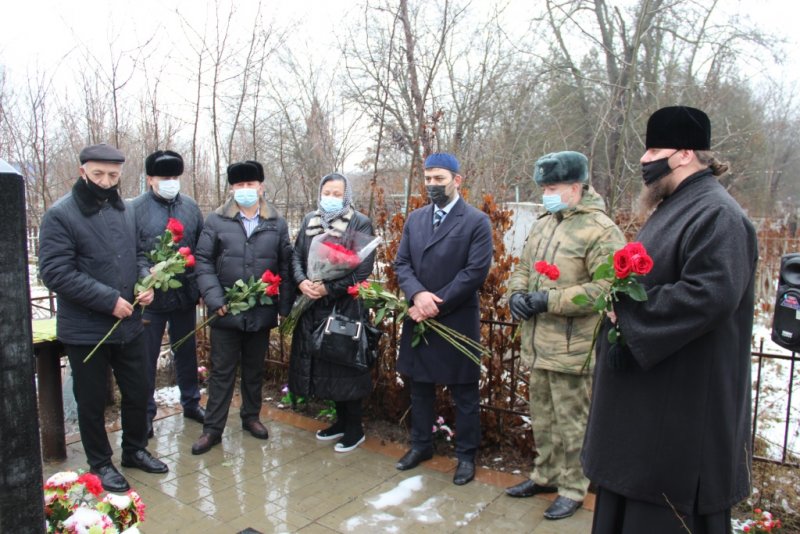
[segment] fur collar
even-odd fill
[[[352,207],[346,213],[330,222],[329,228],[334,235],[342,235],[346,230],[355,212]],[[319,212],[314,212],[307,223],[305,233],[309,236],[314,236],[320,234],[326,230],[321,219]]]
[[[72,189],[73,196],[82,214],[87,217],[99,213],[104,201],[99,200],[91,191],[85,182],[82,178],[78,178]],[[114,208],[120,211],[125,211],[125,205],[118,193],[109,199],[109,204]]]
[[[233,198],[231,198],[214,211],[219,215],[231,219],[235,219],[241,210]],[[276,208],[268,202],[262,195],[259,199],[259,208],[258,212],[261,219],[271,219],[279,217]]]

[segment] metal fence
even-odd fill
[[[800,356],[796,353],[788,355],[765,352],[763,339],[758,350],[752,353],[754,369],[752,434],[754,443],[760,429],[770,425],[773,436],[779,434],[782,438],[780,443],[772,442],[772,451],[778,451],[777,458],[755,455],[753,460],[798,467],[798,451],[791,449],[792,425],[798,425],[800,406],[795,406],[795,380],[800,368]],[[528,416],[528,401],[527,397],[528,381],[527,369],[522,365],[518,348],[514,347],[498,355],[498,339],[516,327],[516,323],[490,320],[481,320],[483,341],[494,357],[485,361],[485,369],[481,376],[482,410],[503,414],[510,414],[522,417]],[[275,328],[270,344],[269,364],[286,370],[289,363],[289,342]],[[397,354],[399,340],[399,329],[394,322],[390,322],[381,358],[390,358]],[[54,294],[31,299],[33,312],[48,315],[54,314],[55,309]],[[788,377],[783,383],[767,376],[768,362],[779,362],[788,367]],[[765,400],[770,393],[774,396],[776,390],[781,395],[785,393],[782,419],[774,409],[770,412]],[[199,337],[198,351],[208,351],[208,330]],[[509,424],[506,417],[491,418],[499,425]],[[205,315],[205,309],[198,309],[201,315]]]

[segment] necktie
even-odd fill
[[[439,209],[435,212],[434,216],[434,220],[433,225],[434,229],[437,229],[440,225],[443,219],[445,214],[444,210]]]

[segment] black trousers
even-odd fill
[[[104,343],[86,364],[82,361],[94,347],[90,346],[64,344],[73,374],[73,390],[77,405],[79,426],[82,442],[90,467],[95,468],[109,464],[112,456],[112,451],[105,428],[105,413],[107,369],[111,366],[122,397],[121,403],[122,451],[133,453],[147,445],[147,384],[145,366],[144,340],[141,334],[128,343],[116,344]]]
[[[262,404],[262,388],[264,372],[264,362],[268,349],[269,329],[252,332],[245,332],[237,330],[211,327],[211,371],[209,379],[208,397],[204,427],[204,433],[221,435],[225,427],[235,386],[237,368],[241,367],[241,378],[240,393],[242,401],[240,416],[243,423],[258,419]]]
[[[472,384],[452,384],[447,386],[455,406],[456,415],[455,428],[456,454],[459,460],[474,461],[481,438],[480,425],[479,387],[477,382]],[[411,435],[412,448],[423,451],[431,450],[433,445],[432,430],[436,416],[434,412],[435,396],[435,383],[411,381],[412,422]]]
[[[666,501],[663,506],[628,498],[602,487],[598,487],[592,530],[592,534],[685,534],[689,531],[693,534],[729,534],[731,530],[731,513],[729,509],[707,515],[701,515],[696,513],[687,515],[673,510]]]
[[[146,360],[148,383],[148,415],[151,421],[155,416],[158,409],[153,397],[155,389],[156,367],[165,328],[169,323],[169,337],[170,343],[175,343],[194,330],[196,324],[195,307],[182,310],[177,310],[170,312],[156,312],[148,310],[144,311],[143,317],[146,322],[144,329],[147,356]],[[201,397],[198,384],[196,348],[195,336],[192,336],[175,351],[174,360],[176,379],[180,392],[180,401],[183,408],[197,408]]]

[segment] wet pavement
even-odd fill
[[[543,496],[517,500],[506,496],[502,488],[524,480],[520,477],[479,467],[475,481],[458,487],[451,482],[456,461],[439,455],[414,470],[399,472],[393,464],[406,451],[404,446],[369,437],[364,445],[348,453],[334,453],[334,441],[322,442],[315,439],[314,431],[325,426],[323,422],[266,406],[261,418],[271,432],[268,441],[259,440],[242,431],[237,409],[232,409],[222,443],[203,455],[193,456],[189,449],[203,427],[176,414],[155,421],[155,438],[150,440],[149,450],[168,464],[171,471],[161,476],[119,466],[121,432],[110,432],[115,463],[147,505],[145,520],[140,527],[142,534],[177,533],[301,532],[305,533],[446,532],[524,532],[540,534],[585,534],[591,531],[592,512],[585,507],[566,520],[548,521],[541,515],[551,502]],[[51,462],[44,465],[45,478],[61,470],[88,469],[80,440],[69,443],[67,461]],[[587,498],[587,507],[591,508],[592,500]]]

